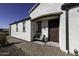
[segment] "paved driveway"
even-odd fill
[[[66,56],[67,55],[68,56],[72,54],[66,54],[66,53],[61,51],[58,47],[53,46],[49,46],[45,44],[43,44],[43,45],[31,42],[24,41],[19,39],[8,37],[8,42],[10,43],[14,43],[13,46],[16,46],[17,49],[21,49],[24,53],[23,55],[30,56]],[[18,54],[20,55],[21,54],[18,50]],[[15,51],[14,54],[16,51],[15,49]]]

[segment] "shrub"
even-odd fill
[[[0,45],[5,45],[7,41],[6,34],[7,33],[1,32],[0,33]]]

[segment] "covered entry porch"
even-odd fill
[[[31,31],[32,36],[31,34],[32,38],[32,41],[37,41],[50,42],[50,43],[53,42],[57,44],[59,44],[59,29],[60,19],[60,15],[63,13],[61,12],[54,12],[56,13],[51,13],[40,16],[31,20],[31,23],[32,27],[31,25],[32,33]]]

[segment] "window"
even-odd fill
[[[16,25],[16,32],[18,32],[18,22]]]
[[[25,29],[25,20],[23,23],[23,32],[27,31]]]

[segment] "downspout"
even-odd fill
[[[69,11],[70,10],[66,9],[66,49],[68,52],[69,54]]]

